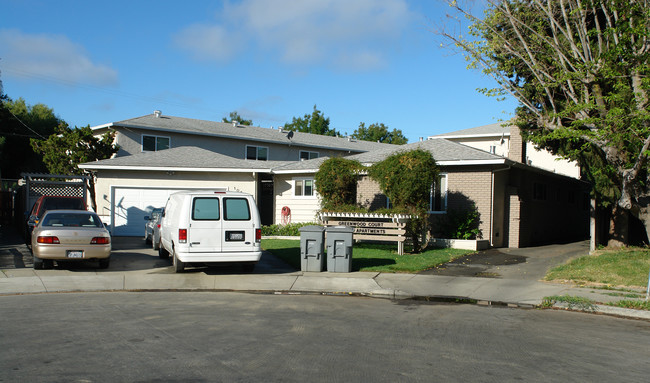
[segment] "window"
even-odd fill
[[[157,151],[167,149],[169,149],[170,145],[170,137],[157,136],[143,135],[142,138],[142,151]]]
[[[303,197],[309,197],[314,196],[314,182],[313,178],[303,179],[294,179],[294,196]]]
[[[533,188],[533,199],[543,201],[547,199],[547,189],[545,184],[539,183],[534,183]]]
[[[250,146],[246,146],[246,159],[249,160],[255,160],[266,161],[268,158],[268,148],[266,147]]]
[[[198,197],[193,200],[192,217],[193,220],[220,220],[219,207],[219,198],[210,198]]]
[[[304,151],[300,151],[299,159],[302,160],[308,160],[312,159],[319,158],[319,153],[317,152]]]
[[[245,198],[224,198],[224,220],[250,220],[250,216],[251,218],[248,202]]]
[[[496,154],[496,146],[490,146],[490,148],[489,152],[492,154]]]
[[[430,198],[430,209],[429,209],[431,213],[437,213],[446,212],[447,206],[447,174],[440,174],[437,179],[431,187]]]

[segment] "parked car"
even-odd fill
[[[86,210],[86,204],[83,198],[79,197],[51,196],[41,196],[35,202],[28,216],[26,224],[27,244],[31,243],[31,234],[34,228],[39,222],[47,210],[60,210],[64,209],[69,210]]]
[[[97,214],[89,211],[73,210],[48,210],[34,228],[31,241],[32,248],[34,269],[53,268],[53,260],[77,261],[98,259],[100,268],[107,268],[110,262],[111,248],[111,239],[110,234]]]
[[[241,263],[248,271],[252,271],[261,256],[261,227],[259,213],[253,197],[246,193],[221,190],[210,191],[190,191],[175,193],[169,197],[162,219],[160,230],[160,243],[159,256],[164,259],[172,257],[175,272],[181,272],[187,264]]]
[[[144,239],[147,244],[154,243],[152,242],[154,228],[159,220],[162,214],[163,208],[154,208],[149,215],[144,217],[145,221],[145,228]]]
[[[151,241],[153,250],[159,250],[160,246],[160,231],[162,216],[164,213],[164,209],[165,208],[161,209],[161,214],[159,214],[153,223],[152,228],[152,237]]]

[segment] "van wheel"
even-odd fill
[[[169,252],[166,250],[161,246],[160,246],[158,250],[158,254],[160,259],[165,259],[165,260],[169,258]]]
[[[173,263],[174,271],[177,273],[183,272],[184,271],[185,263],[179,260],[174,250],[173,252]]]

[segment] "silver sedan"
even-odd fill
[[[32,236],[32,250],[34,261],[34,269],[51,268],[54,260],[77,261],[92,259],[98,259],[100,268],[107,268],[110,262],[111,248],[111,237],[101,220],[95,213],[87,211],[71,210],[52,210],[45,213],[38,225],[34,229]]]

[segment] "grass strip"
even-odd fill
[[[460,257],[473,253],[473,251],[457,249],[429,249],[417,254],[410,254],[398,255],[394,244],[362,243],[354,243],[352,261],[352,271],[400,272],[407,273],[415,273],[435,267]],[[296,269],[300,270],[300,240],[262,239],[262,248],[270,252]]]
[[[544,279],[549,280],[565,280],[584,284],[595,283],[613,286],[646,287],[648,283],[648,273],[650,269],[650,249],[631,248],[618,250],[600,250],[594,254],[575,259],[563,265],[551,269]]]

